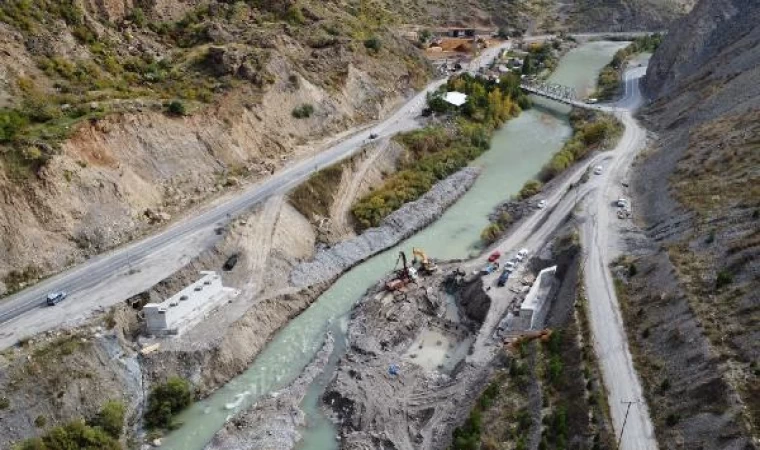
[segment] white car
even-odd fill
[[[628,201],[624,198],[619,198],[616,203],[617,206],[621,208],[625,208],[628,207]]]
[[[594,174],[598,175],[602,174],[603,169],[602,166],[596,166],[594,169]]]
[[[540,209],[541,209],[545,208],[547,204],[546,200],[541,200],[537,203],[537,207]]]
[[[521,261],[526,258],[528,254],[528,250],[524,248],[519,251],[518,252],[516,258],[519,261]]]

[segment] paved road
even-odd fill
[[[37,284],[0,302],[0,349],[14,344],[21,338],[63,325],[76,323],[94,311],[107,308],[145,290],[175,272],[219,239],[214,230],[273,195],[281,195],[304,181],[317,170],[350,156],[368,142],[371,133],[377,134],[379,139],[419,127],[417,120],[426,102],[426,95],[444,85],[445,79],[433,82],[386,119],[372,127],[366,127],[329,148],[274,175],[266,181],[250,187],[225,201],[218,202],[152,236],[96,257],[82,264]],[[487,49],[472,61],[468,70],[473,73],[493,60],[503,48],[508,48],[512,44],[508,42],[503,45]],[[69,291],[69,298],[52,309],[44,306],[44,298],[50,291]]]
[[[657,449],[657,445],[649,413],[642,394],[641,384],[633,365],[609,267],[619,251],[615,234],[617,217],[613,202],[622,195],[622,184],[637,153],[644,145],[645,132],[631,116],[641,103],[639,82],[646,68],[637,68],[626,72],[626,92],[624,97],[614,105],[605,106],[606,110],[616,113],[625,126],[625,132],[615,150],[598,155],[588,162],[574,169],[563,181],[544,197],[547,202],[546,209],[536,212],[521,223],[503,240],[494,247],[510,259],[520,248],[528,248],[533,254],[544,246],[572,211],[582,224],[581,231],[584,256],[584,281],[589,302],[589,313],[595,349],[598,354],[608,396],[614,427],[619,436],[625,416],[628,401],[641,401],[631,407],[620,449],[627,450]],[[506,312],[513,295],[508,289],[495,287],[499,273],[484,276],[484,285],[494,287],[488,292],[493,302],[468,359],[472,363],[482,363],[488,360],[494,348],[492,334]],[[592,175],[587,182],[571,189],[589,169],[600,164],[604,169],[602,175]],[[465,265],[466,270],[480,269],[486,263],[482,258]],[[519,275],[509,279],[514,284]]]

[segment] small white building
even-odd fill
[[[446,102],[456,106],[460,106],[467,102],[467,95],[463,93],[455,91],[447,92],[443,98]]]
[[[221,278],[215,271],[201,271],[201,278],[163,302],[146,304],[143,309],[147,334],[154,335],[177,335],[201,321],[216,307],[226,302],[230,298],[236,295],[237,291],[223,286]]]

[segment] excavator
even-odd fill
[[[514,351],[518,349],[522,343],[537,339],[547,343],[552,334],[552,329],[541,329],[543,330],[527,331],[512,335],[504,339],[505,348],[510,351]]]
[[[422,272],[428,275],[432,274],[438,270],[437,266],[434,262],[430,261],[423,249],[419,248],[413,248],[413,254],[415,258],[413,262],[419,258],[420,263]]]
[[[413,266],[408,265],[406,256],[404,252],[400,250],[395,266],[398,266],[400,260],[402,263],[402,268],[396,271],[396,277],[386,283],[386,289],[389,291],[394,291],[398,290],[417,279],[417,273]]]

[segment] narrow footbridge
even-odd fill
[[[525,81],[520,85],[524,91],[539,96],[575,107],[593,110],[611,112],[615,110],[613,107],[602,105],[589,103],[577,99],[575,89],[563,85],[534,81]]]

